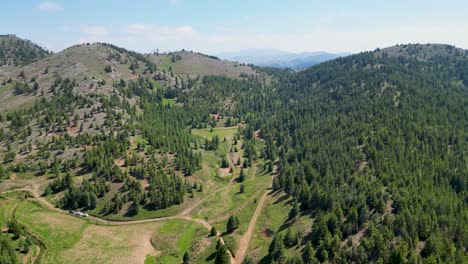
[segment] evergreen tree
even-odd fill
[[[212,227],[210,231],[210,235],[212,236],[216,236],[217,235],[217,231],[215,227]]]
[[[233,231],[239,227],[239,221],[236,215],[230,215],[227,224],[227,230],[228,232],[232,232]]]
[[[284,238],[284,245],[288,246],[286,247],[291,247],[295,245],[297,242],[297,234],[293,233],[293,232],[289,227]]]
[[[302,255],[302,257],[304,264],[313,264],[317,263],[315,256],[315,252],[310,242],[307,242],[304,248]]]
[[[241,168],[240,173],[238,178],[238,182],[244,182],[245,180],[245,173],[243,168]]]
[[[221,245],[217,251],[216,253],[215,264],[229,264],[231,263],[229,254],[228,253],[225,245]]]
[[[268,256],[267,257],[270,262],[281,262],[284,258],[284,246],[282,237],[280,235],[276,235],[273,239],[269,247],[268,254]]]

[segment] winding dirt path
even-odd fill
[[[36,250],[36,254],[31,258],[31,263],[37,263],[37,260],[40,254],[41,254],[41,250],[40,246],[36,246],[38,245],[35,246],[37,251]]]
[[[194,218],[188,214],[199,205],[207,198],[222,190],[226,189],[226,187],[223,187],[200,200],[200,201],[176,215],[172,216],[157,218],[146,219],[138,220],[109,220],[94,216],[86,217],[89,219],[99,223],[110,225],[130,225],[146,223],[166,221],[167,220],[177,219],[196,222],[200,224],[207,229],[211,230],[213,226],[204,219],[200,219]],[[17,192],[27,192],[42,204],[51,210],[64,214],[72,216],[67,211],[57,208],[52,204],[44,198],[40,196],[38,192],[38,188],[35,187],[31,188],[23,188],[4,192],[0,193],[2,194]],[[226,244],[219,231],[217,236],[220,240],[222,244]],[[228,252],[231,258],[231,263],[234,263],[235,259],[231,251],[229,249]]]

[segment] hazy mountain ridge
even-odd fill
[[[241,63],[252,64],[259,66],[275,67],[280,68],[302,69],[330,60],[343,56],[349,55],[349,53],[331,53],[323,51],[295,53],[272,49],[249,49],[245,50],[242,50],[238,52],[228,52],[216,54],[221,58],[233,61],[237,61]]]

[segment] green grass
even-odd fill
[[[144,264],[152,264],[156,263],[157,258],[156,257],[156,256],[147,255],[146,259],[145,260]]]
[[[162,101],[163,105],[169,105],[173,106],[175,103],[176,99],[174,99],[162,98]]]
[[[132,150],[136,150],[138,144],[143,144],[145,146],[147,145],[147,141],[144,137],[140,135],[137,135],[133,137],[133,143],[131,147]]]
[[[89,223],[80,219],[50,211],[44,208],[36,201],[27,200],[19,205],[17,208],[17,220],[21,223],[25,225],[45,243],[48,249],[45,253],[44,258],[51,262],[59,263],[61,260],[59,253],[64,250],[72,248],[80,239],[84,230],[88,225]],[[58,224],[58,226],[50,222],[52,221]]]
[[[5,194],[0,196],[0,227],[6,226],[8,221],[8,220],[12,215],[13,210],[15,207],[20,201],[21,200],[17,197],[18,193],[8,193],[10,194]]]
[[[13,89],[14,85],[13,83],[9,83],[11,84],[1,85],[0,88],[0,95],[1,95],[5,92],[9,90]]]
[[[161,253],[162,254],[155,258],[156,263],[181,263],[184,252],[190,252],[192,259],[197,258],[201,260],[210,254],[211,247],[199,246],[204,243],[198,243],[202,240],[207,239],[212,245],[213,243],[212,238],[207,238],[209,231],[199,224],[194,222],[190,222],[181,220],[171,220],[166,222],[162,227],[158,229],[156,235],[152,238],[152,242]]]
[[[258,170],[259,174],[256,175],[255,169],[251,168],[246,171],[247,175],[246,179],[243,183],[245,188],[244,193],[239,193],[241,183],[234,182],[227,190],[220,191],[203,202],[200,207],[194,210],[194,217],[200,218],[215,219],[220,216],[226,215],[232,213],[242,206],[246,206],[240,211],[247,210],[248,212],[245,219],[248,219],[247,215],[252,215],[256,206],[250,206],[256,198],[258,200],[270,184],[272,180],[270,176]],[[216,224],[220,231],[225,231],[225,221]]]
[[[14,209],[23,199],[19,197],[18,192],[12,193],[4,194],[0,196],[0,227],[7,226],[7,222],[13,217],[13,213]],[[17,249],[22,249],[22,245],[25,238],[23,237],[17,239],[13,239],[14,235],[9,233],[4,235],[9,237],[12,246]],[[16,249],[16,256],[20,261],[25,255],[20,251]],[[35,245],[32,245],[30,250],[32,251],[35,249]]]
[[[212,130],[214,131],[209,131],[212,129],[210,128],[196,129],[192,129],[192,134],[198,136],[211,139],[212,137],[216,135],[219,137],[220,141],[222,141],[224,137],[228,137],[226,138],[233,137],[238,131],[238,126],[234,126],[232,127],[217,127]]]

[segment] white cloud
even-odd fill
[[[42,11],[50,13],[58,12],[63,10],[63,7],[59,4],[55,2],[47,1],[46,2],[42,2],[39,6],[39,10]]]
[[[168,26],[153,24],[130,24],[124,27],[119,31],[109,31],[104,27],[99,26],[85,27],[81,28],[80,42],[106,42],[141,52],[148,52],[158,49],[162,51],[171,51],[183,49],[215,54],[219,52],[232,51],[251,48],[271,48],[294,52],[311,51],[348,52],[358,52],[407,43],[442,43],[451,44],[463,48],[468,48],[468,37],[465,33],[468,29],[468,24],[461,23],[456,26],[451,24],[427,25],[419,25],[403,27],[394,26],[385,28],[379,27],[367,29],[358,29],[350,31],[343,31],[322,27],[294,33],[273,33],[251,32],[231,29],[227,30],[213,30],[208,33],[202,33],[191,26]]]
[[[81,33],[86,35],[93,36],[103,36],[108,34],[108,30],[105,27],[101,26],[85,26],[80,29]]]
[[[400,27],[378,28],[365,30],[347,31],[332,30],[325,28],[314,29],[308,32],[294,33],[257,34],[249,33],[230,33],[211,35],[202,38],[202,43],[189,43],[193,45],[199,44],[197,48],[201,51],[210,52],[214,52],[238,50],[248,48],[275,48],[295,52],[324,50],[334,52],[356,52],[391,46],[398,44],[411,43],[442,43],[451,44],[463,48],[468,48],[468,38],[465,33],[468,29],[468,24],[448,25],[432,25]]]
[[[123,31],[128,34],[137,35],[144,37],[150,38],[155,37],[176,38],[177,39],[191,37],[196,37],[200,34],[194,30],[191,26],[180,26],[176,27],[162,26],[154,24],[130,24],[125,27]]]
[[[123,33],[127,34],[129,38],[134,39],[138,39],[147,43],[148,44],[154,44],[168,43],[170,42],[175,44],[179,42],[191,40],[199,40],[200,34],[194,30],[191,26],[180,26],[176,27],[162,26],[154,24],[130,24],[123,29]]]

